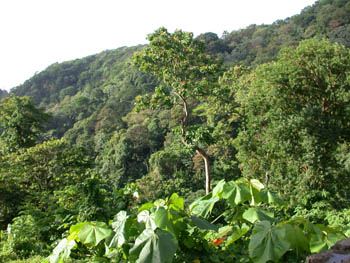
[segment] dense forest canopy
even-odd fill
[[[161,28],[148,35],[149,45],[118,48],[80,59],[51,65],[8,93],[0,90],[0,263],[27,258],[31,262],[82,262],[302,262],[308,254],[325,250],[341,239],[350,236],[350,187],[347,183],[350,179],[350,3],[345,0],[320,0],[297,15],[268,25],[254,25],[218,36],[209,32],[198,36],[178,30],[173,33]]]

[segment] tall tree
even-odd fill
[[[134,62],[141,70],[157,76],[160,82],[152,96],[147,96],[137,97],[136,105],[138,108],[145,107],[153,108],[162,107],[166,107],[171,108],[178,104],[182,105],[183,115],[180,124],[180,128],[182,141],[185,146],[190,147],[201,157],[205,165],[206,182],[205,184],[206,192],[209,193],[210,189],[210,178],[209,157],[203,145],[210,143],[210,138],[208,128],[189,126],[189,121],[191,113],[189,106],[189,101],[195,99],[195,100],[202,99],[211,94],[217,84],[219,76],[221,72],[221,63],[215,60],[205,53],[205,45],[200,41],[193,39],[193,34],[179,30],[171,34],[165,28],[161,28],[148,36],[149,44],[143,51],[135,53],[134,58]]]

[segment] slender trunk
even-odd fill
[[[206,194],[210,194],[210,169],[209,158],[205,151],[205,150],[198,148],[197,150],[196,148],[196,153],[200,155],[203,160],[205,168],[205,178],[206,178],[205,182],[205,186]],[[187,102],[184,97],[177,93],[176,95],[180,98],[183,103],[183,108],[184,116],[182,120],[181,121],[181,137],[182,143],[186,146],[188,146],[188,144],[185,140],[185,130],[187,126],[187,122],[189,115],[187,104]]]
[[[206,194],[209,194],[210,192],[210,173],[209,158],[204,150],[200,149],[196,150],[196,151],[202,158],[204,162],[205,168],[205,175],[206,179],[205,186]]]

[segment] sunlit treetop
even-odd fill
[[[161,82],[156,89],[152,96],[137,97],[137,106],[155,108],[161,106],[171,106],[176,103],[179,99],[198,98],[209,95],[217,83],[218,73],[222,71],[221,62],[217,60],[205,53],[205,47],[204,43],[193,38],[193,33],[177,30],[172,34],[168,32],[165,28],[160,28],[148,36],[149,44],[145,49],[134,54],[134,62],[141,70],[157,76]]]

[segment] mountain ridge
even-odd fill
[[[53,120],[48,127],[48,136],[61,138],[70,130],[71,138],[75,142],[80,140],[76,130],[83,128],[80,132],[90,138],[96,135],[102,127],[111,137],[111,133],[117,126],[112,124],[114,118],[121,120],[133,107],[134,99],[137,95],[153,91],[156,84],[156,79],[139,71],[131,65],[132,54],[142,49],[144,44],[132,47],[122,47],[112,50],[108,50],[87,57],[61,63],[55,63],[26,81],[21,85],[12,89],[10,93],[20,96],[31,96],[34,103],[53,115]],[[317,36],[322,36],[350,47],[350,15],[350,2],[343,0],[320,0],[310,6],[304,8],[300,14],[282,20],[278,20],[270,25],[251,25],[246,28],[225,33],[220,39],[215,33],[208,32],[200,35],[196,38],[204,41],[207,47],[207,52],[223,60],[226,66],[241,65],[255,67],[260,64],[274,60],[282,47],[296,46],[301,40]],[[3,96],[8,94],[2,92]]]

